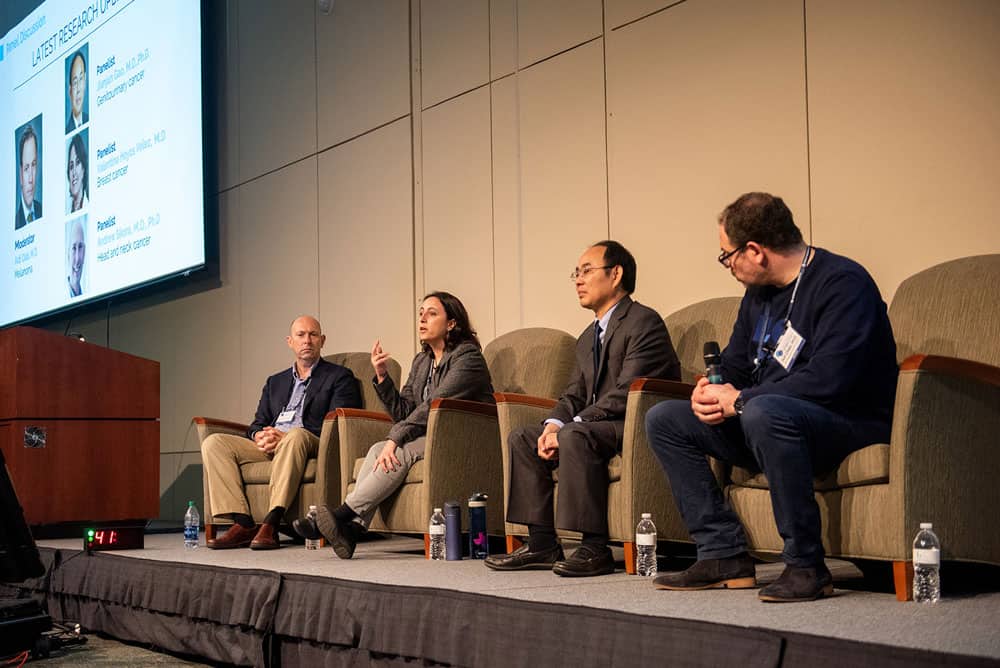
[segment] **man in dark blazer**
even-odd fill
[[[19,141],[18,152],[18,174],[20,189],[20,197],[17,205],[15,217],[15,230],[19,230],[29,223],[42,217],[42,204],[35,197],[38,174],[38,138],[32,126],[28,125],[23,132]]]
[[[584,251],[572,275],[581,307],[594,311],[596,321],[578,337],[574,377],[544,423],[518,429],[509,436],[511,471],[507,521],[529,525],[529,542],[510,554],[488,557],[486,565],[495,570],[549,569],[561,576],[589,576],[613,573],[616,565],[607,544],[608,461],[621,451],[627,396],[631,382],[639,376],[679,380],[680,366],[664,323],[657,312],[630,299],[635,288],[636,264],[632,255],[616,241],[602,241]],[[556,536],[556,528],[583,532],[582,545],[566,560]],[[558,510],[553,514],[555,486],[552,473],[558,467]]]
[[[361,402],[360,387],[350,369],[323,360],[320,355],[325,339],[319,321],[309,316],[301,316],[292,323],[287,342],[296,357],[293,366],[270,376],[265,383],[255,418],[245,437],[228,434],[214,434],[205,439],[201,448],[205,475],[208,479],[211,506],[214,517],[230,518],[235,523],[225,532],[207,544],[210,549],[225,549],[249,546],[253,549],[278,549],[277,530],[287,508],[296,495],[308,459],[317,455],[322,422],[327,413],[338,408],[360,408]],[[240,466],[246,462],[273,462],[270,483],[270,511],[257,530],[244,491]]]

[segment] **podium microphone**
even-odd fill
[[[721,384],[723,381],[721,369],[721,350],[718,342],[714,341],[704,343],[703,354],[706,367],[706,376],[711,384]]]

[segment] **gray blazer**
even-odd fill
[[[576,362],[571,381],[549,416],[565,423],[571,422],[576,415],[584,422],[601,421],[622,421],[615,429],[619,442],[622,437],[627,397],[631,383],[638,377],[649,377],[669,380],[680,380],[680,365],[664,322],[656,311],[637,302],[626,296],[619,303],[611,317],[605,335],[596,385],[596,402],[590,402],[595,386],[593,363],[594,327],[589,325],[577,340]]]
[[[462,399],[495,404],[489,370],[478,346],[468,341],[445,353],[432,378],[427,399],[422,398],[424,388],[433,364],[433,352],[419,352],[412,362],[408,379],[399,392],[388,374],[381,384],[373,381],[376,392],[395,422],[387,437],[400,446],[426,434],[428,417],[432,401],[438,398]]]

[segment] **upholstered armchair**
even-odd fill
[[[308,461],[298,493],[285,515],[288,520],[305,515],[310,505],[326,503],[338,504],[342,497],[338,496],[341,486],[340,444],[346,427],[334,411],[326,416],[321,433],[317,458]],[[255,521],[261,522],[269,510],[269,486],[271,462],[247,463],[241,467],[244,489]],[[327,361],[348,367],[359,381],[363,405],[367,409],[382,406],[369,380],[373,374],[369,352],[353,352],[332,354],[324,357]],[[194,417],[193,421],[200,443],[212,433],[223,433],[245,435],[248,425],[205,417]],[[227,527],[228,523],[213,520],[207,476],[204,481],[204,518],[207,538],[213,538],[217,526]],[[398,383],[401,372],[398,362],[390,359],[388,371],[393,380]]]
[[[634,528],[640,512],[652,512],[661,537],[672,536],[679,521],[659,466],[645,442],[643,418],[650,405],[668,396],[679,396],[686,392],[690,395],[690,386],[681,383],[648,380],[648,386],[629,393],[622,453],[609,462],[608,526],[611,540],[625,544],[627,572],[634,573]],[[496,394],[503,450],[504,492],[504,509],[509,503],[510,471],[508,437],[515,428],[543,421],[568,383],[574,366],[576,339],[559,331],[557,335],[551,334],[551,345],[558,353],[550,353],[550,368],[534,367],[530,374],[535,382],[548,381],[548,386],[535,389],[541,396],[500,392]],[[508,552],[516,548],[527,533],[525,525],[505,522]],[[573,538],[580,537],[576,532],[560,531],[561,536]],[[553,475],[558,486],[558,468]],[[675,330],[667,324],[673,339]]]
[[[995,482],[1000,463],[1000,348],[996,337],[1000,329],[1000,255],[983,255],[946,262],[917,273],[900,284],[889,309],[901,362],[890,442],[870,445],[849,455],[836,471],[815,480],[815,491],[822,517],[824,546],[828,556],[892,561],[897,599],[906,600],[912,595],[911,546],[920,522],[931,521],[942,543],[942,559],[1000,564],[1000,535],[995,514],[1000,506],[1000,486]],[[780,553],[783,543],[776,529],[765,476],[734,467],[726,492],[745,529],[753,550]]]
[[[691,542],[690,536],[676,508],[669,483],[648,443],[644,427],[646,414],[653,405],[668,399],[689,400],[697,377],[705,373],[703,346],[706,341],[718,341],[723,348],[728,342],[741,300],[738,296],[704,300],[685,307],[667,316],[665,322],[681,366],[681,382],[641,378],[631,384],[626,411],[626,421],[620,465],[612,459],[611,466],[620,466],[619,479],[613,479],[609,504],[609,527],[612,539],[622,541],[626,549],[626,568],[630,574],[635,564],[633,538],[634,529],[642,512],[651,512],[660,541]],[[712,460],[712,467],[721,484],[725,472],[722,464]]]
[[[438,399],[433,402],[428,423],[425,457],[410,469],[402,487],[381,505],[370,526],[375,531],[424,534],[426,542],[428,521],[433,508],[449,500],[465,503],[473,491],[485,492],[490,499],[487,505],[487,532],[492,535],[503,535],[503,480],[497,407],[490,404],[451,399]],[[550,376],[563,374],[562,384],[568,372],[565,367],[572,364],[572,348],[567,356],[562,350],[568,340],[571,347],[575,342],[567,333],[537,328],[518,330],[497,338],[484,348],[483,353],[490,371],[494,389],[524,392],[541,388],[546,391],[561,379]],[[339,410],[338,414],[344,422],[345,436],[341,441],[341,458],[344,463],[342,491],[344,495],[353,488],[365,456],[371,445],[387,436],[391,423],[388,417],[367,411]]]

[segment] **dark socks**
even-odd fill
[[[249,529],[254,527],[255,523],[250,515],[238,513],[232,513],[231,516],[232,520],[241,527]]]
[[[285,508],[278,506],[270,511],[264,518],[263,523],[273,525],[271,526],[277,527],[280,523],[284,516]]]
[[[607,534],[597,534],[584,532],[582,536],[581,544],[589,546],[596,549],[602,550],[606,548],[609,538]]]
[[[557,543],[557,537],[554,527],[537,525],[529,525],[529,535],[528,539],[529,549],[532,553],[553,548]]]
[[[356,517],[358,516],[356,512],[345,503],[344,503],[332,511],[333,515],[341,524],[346,524],[352,521]]]

